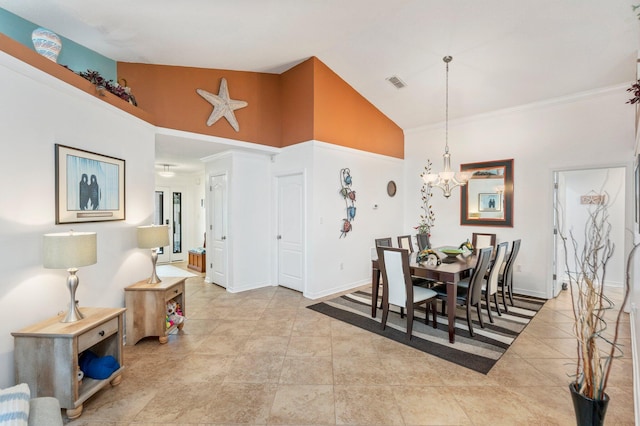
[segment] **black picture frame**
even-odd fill
[[[125,160],[72,147],[59,144],[55,144],[55,194],[56,224],[93,222],[125,220],[126,215],[125,202]]]

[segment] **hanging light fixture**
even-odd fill
[[[159,175],[166,178],[175,176],[175,172],[169,170],[170,166],[171,165],[165,164],[163,166],[163,171],[158,172]]]
[[[432,173],[428,174],[423,177],[426,183],[431,187],[437,187],[441,189],[445,197],[448,198],[451,194],[451,190],[458,186],[464,186],[470,178],[469,173],[464,172],[460,173],[456,173],[451,170],[449,149],[448,142],[448,113],[449,93],[448,86],[449,64],[452,60],[452,56],[445,56],[443,59],[446,65],[446,93],[445,116],[445,151],[443,156],[444,162],[444,170],[437,174]]]

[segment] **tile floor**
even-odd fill
[[[268,288],[231,295],[218,286],[204,283],[202,278],[191,278],[187,280],[186,323],[181,334],[171,335],[167,344],[160,346],[156,338],[146,338],[134,346],[125,346],[123,380],[119,386],[106,388],[87,401],[81,418],[66,423],[74,426],[161,425],[571,425],[575,423],[568,387],[575,347],[571,335],[570,297],[567,291],[547,303],[488,375],[479,374],[304,308],[318,301],[305,300],[299,293],[283,288]],[[606,418],[606,425],[634,425],[630,328],[626,320],[621,327],[625,352],[624,357],[614,362],[608,390],[611,399]]]

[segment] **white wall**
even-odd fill
[[[444,199],[438,189],[434,190],[433,206],[436,216],[436,225],[432,230],[432,244],[437,245],[454,244],[464,241],[476,230],[497,233],[498,242],[522,238],[522,244],[516,265],[522,270],[514,274],[514,286],[516,291],[542,297],[550,296],[552,237],[552,170],[601,166],[627,166],[626,220],[623,226],[630,230],[633,221],[631,167],[633,163],[634,137],[634,108],[625,103],[629,95],[622,86],[611,89],[573,98],[544,103],[449,123],[449,143],[454,169],[459,170],[459,164],[514,158],[514,226],[510,228],[465,226],[460,225],[460,198],[458,189],[449,199]],[[407,131],[405,141],[405,184],[409,195],[406,199],[404,220],[407,231],[419,218],[419,192],[421,184],[419,176],[428,157],[433,160],[435,172],[442,170],[441,156],[444,150],[444,136],[443,125]],[[625,234],[625,253],[629,250],[633,239]]]
[[[1,261],[0,302],[4,316],[0,326],[0,388],[14,383],[12,332],[52,316],[67,309],[69,295],[66,285],[66,271],[43,269],[42,264],[42,234],[63,231],[97,231],[98,263],[80,269],[77,296],[81,306],[123,307],[125,301],[123,288],[146,277],[150,260],[147,252],[136,248],[136,225],[149,223],[153,216],[154,127],[92,96],[35,69],[5,54],[0,52],[0,77],[2,92],[0,99],[0,133],[2,140],[2,154],[0,158],[0,177],[3,187],[0,203],[0,257]],[[126,221],[55,225],[54,143],[62,144],[126,160]]]
[[[209,186],[212,176],[227,172],[228,194],[227,238],[225,242],[228,256],[227,283],[227,291],[237,292],[271,285],[271,253],[269,240],[271,220],[270,209],[271,203],[270,155],[249,153],[237,151],[229,151],[205,159],[206,186]],[[210,281],[212,260],[207,260],[207,280]],[[210,210],[211,204],[210,191],[207,189],[205,203]],[[208,230],[207,240],[209,248],[214,243]],[[207,218],[209,224],[212,218]]]
[[[274,174],[305,170],[306,176],[307,208],[307,277],[304,295],[310,298],[317,298],[370,282],[371,275],[370,249],[374,244],[375,238],[401,235],[403,228],[401,220],[405,188],[402,182],[403,161],[397,159],[341,147],[317,141],[312,141],[283,149],[281,154],[275,156],[272,169]],[[353,229],[341,239],[342,218],[346,218],[345,202],[340,194],[341,184],[340,170],[348,167],[353,180],[352,188],[356,193],[356,216],[352,223]],[[386,194],[388,180],[394,180],[398,185],[397,195],[392,198]]]

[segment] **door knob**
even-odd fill
[[[226,240],[226,236],[222,236],[221,239],[222,240]]]
[[[279,235],[277,237],[278,240],[282,239],[282,237],[283,236]]]

